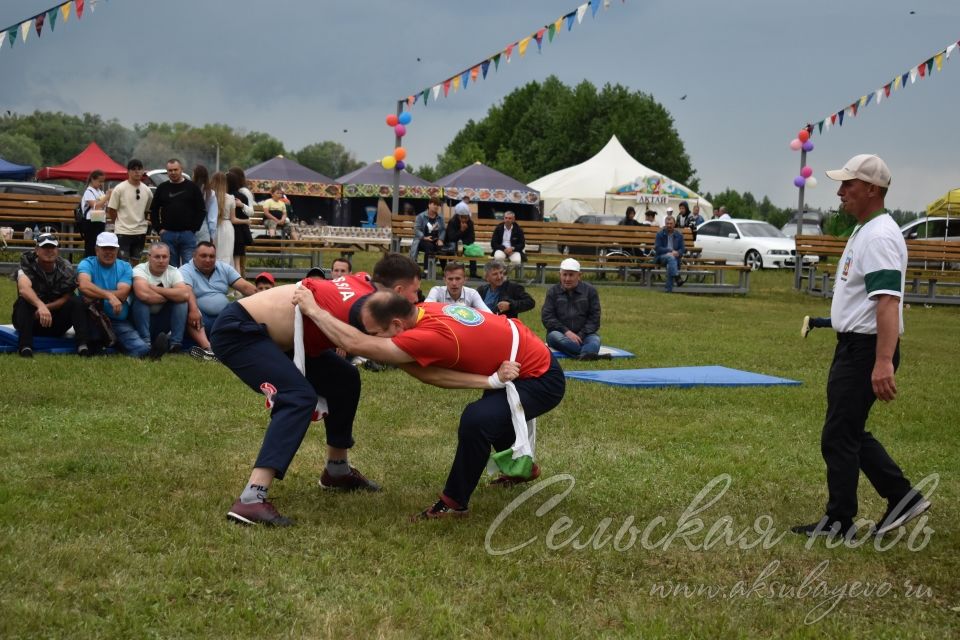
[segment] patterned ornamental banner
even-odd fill
[[[390,198],[393,194],[392,186],[386,185],[364,184],[355,185],[349,184],[342,187],[342,194],[343,198],[362,197],[375,197]],[[429,199],[435,197],[443,197],[443,188],[436,186],[422,186],[418,185],[412,186],[400,185],[400,198]]]
[[[275,185],[279,185],[286,195],[334,198],[341,198],[341,187],[337,184],[328,184],[308,182],[265,180],[251,180],[247,183],[253,193],[269,194]]]
[[[445,187],[444,194],[449,199],[458,200],[466,196],[472,201],[536,205],[540,202],[539,192],[533,191],[464,187]]]

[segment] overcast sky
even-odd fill
[[[271,133],[292,150],[326,139],[341,142],[362,160],[370,162],[392,151],[393,137],[382,121],[399,98],[424,89],[478,62],[576,8],[577,0],[354,0],[346,2],[295,0],[99,0],[95,12],[57,27],[0,49],[0,109],[24,113],[39,109],[97,113],[129,126],[149,121],[222,122],[237,128]],[[425,107],[417,103],[405,142],[411,164],[436,163],[436,157],[470,118],[477,119],[519,85],[554,74],[570,86],[586,79],[598,86],[611,82],[649,93],[670,111],[705,192],[729,188],[770,196],[778,206],[795,206],[799,155],[787,147],[799,128],[840,109],[960,39],[959,0],[806,0],[800,3],[769,0],[612,0],[609,9],[558,35],[539,55],[535,46],[482,81]],[[817,149],[808,158],[821,184],[807,196],[813,206],[836,207],[835,188],[821,173],[860,152],[877,153],[886,159],[894,176],[888,207],[918,210],[960,183],[960,49],[933,74],[814,140]],[[53,6],[56,0],[1,0],[0,28]]]

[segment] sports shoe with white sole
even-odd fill
[[[881,536],[902,526],[924,513],[931,507],[931,502],[919,494],[915,494],[911,499],[905,502],[902,500],[896,504],[888,507],[885,513],[877,523],[873,532],[873,536]]]
[[[373,492],[378,492],[382,490],[380,486],[367,478],[355,468],[350,465],[350,473],[340,476],[333,476],[325,468],[318,483],[321,488],[328,490],[351,491],[363,490]]]
[[[213,351],[204,349],[199,346],[192,346],[189,352],[190,356],[198,360],[206,362],[220,362],[213,352]]]
[[[802,338],[806,338],[809,333],[812,329],[810,325],[810,316],[804,316],[800,332]]]
[[[270,502],[266,501],[253,503],[244,503],[237,499],[227,514],[227,519],[242,525],[251,525],[262,524],[268,526],[285,527],[295,525],[294,521],[281,515]]]

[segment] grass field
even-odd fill
[[[286,479],[274,485],[270,497],[299,526],[282,530],[238,528],[223,516],[246,480],[267,420],[262,401],[223,367],[174,356],[155,364],[117,357],[82,360],[70,356],[0,357],[0,455],[7,470],[0,492],[0,638],[455,637],[947,638],[960,636],[960,546],[957,474],[960,463],[956,308],[908,309],[897,401],[874,407],[870,426],[914,482],[938,473],[930,518],[890,547],[826,548],[788,533],[789,526],[819,519],[825,498],[824,466],[819,452],[826,376],[835,338],[821,329],[802,341],[797,332],[804,313],[829,314],[828,302],[791,291],[791,274],[756,273],[748,297],[690,297],[618,287],[601,287],[604,343],[635,351],[637,358],[596,364],[564,361],[564,368],[721,365],[801,380],[798,387],[629,390],[570,381],[564,402],[540,422],[537,453],[544,472],[538,492],[505,511],[524,489],[478,488],[467,520],[410,524],[406,517],[428,505],[442,486],[453,452],[459,411],[476,393],[427,388],[397,371],[364,373],[352,462],[386,489],[376,495],[329,495],[316,487],[324,453],[322,430],[311,430]],[[861,485],[861,516],[875,519],[885,507],[864,479]],[[702,511],[684,519],[684,510],[716,478]],[[16,290],[6,279],[0,285],[0,309],[10,309]],[[542,334],[538,311],[545,289],[532,288],[539,307],[522,318]],[[725,529],[750,549],[715,535]]]

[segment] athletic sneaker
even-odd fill
[[[462,518],[469,516],[469,509],[452,507],[444,499],[442,495],[441,498],[429,508],[411,517],[412,521],[452,518]]]
[[[535,462],[532,466],[530,478],[524,478],[515,476],[511,476],[504,474],[500,474],[497,478],[490,482],[490,486],[508,487],[536,480],[540,475],[541,471],[539,466]]]
[[[895,504],[889,505],[883,516],[878,521],[874,528],[873,535],[877,536],[881,536],[906,524],[928,510],[932,504],[920,494],[914,493],[911,499],[901,506],[900,501]]]
[[[828,517],[824,516],[820,521],[810,524],[791,527],[791,532],[810,537],[832,537],[840,536],[848,540],[856,537],[857,530],[856,525],[852,522],[845,522],[837,520],[830,521]]]
[[[23,347],[19,349],[19,353],[20,357],[27,358],[33,358],[33,349],[30,347]]]
[[[167,333],[159,333],[153,340],[150,350],[147,355],[148,358],[155,361],[159,361],[165,353],[167,353],[169,346],[169,339]]]
[[[190,356],[198,360],[206,362],[220,362],[212,351],[204,349],[198,346],[193,346],[189,352]]]
[[[802,338],[806,338],[809,333],[812,329],[810,325],[810,316],[804,316],[800,332]]]
[[[227,519],[242,525],[252,525],[261,524],[269,526],[285,527],[295,525],[294,521],[281,515],[270,502],[244,503],[237,499],[227,514]]]
[[[336,477],[329,474],[328,469],[324,469],[318,484],[324,489],[346,491],[350,491],[363,490],[373,492],[377,492],[381,491],[381,487],[368,479],[354,467],[350,466],[350,472],[345,475]]]

